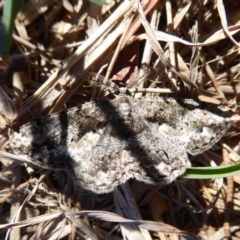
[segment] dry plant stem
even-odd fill
[[[61,229],[60,229],[58,234],[57,239],[60,239],[63,234],[64,236],[64,231],[67,224],[67,219],[64,219],[62,222],[62,224]],[[72,223],[71,233],[71,237],[72,239],[76,239],[75,237],[76,229],[76,225],[73,225]]]
[[[145,45],[142,59],[141,63],[142,67],[144,65],[150,66],[150,64],[152,53],[152,48],[150,43],[147,39]],[[157,10],[155,9],[154,9],[151,16],[151,20],[150,25],[155,29],[157,28],[158,20],[157,16],[158,14]],[[139,82],[138,87],[141,88],[144,86],[145,77],[144,76],[144,71],[141,67],[139,71],[139,76],[143,76],[143,78],[139,79]],[[140,93],[136,94],[136,97],[141,97],[142,95],[142,93],[138,92]]]
[[[187,65],[182,57],[179,53],[176,53],[177,61],[177,63],[178,69],[180,73],[188,78],[190,78],[190,71]]]
[[[240,46],[240,44],[236,42],[229,32],[227,24],[226,12],[225,11],[224,5],[222,0],[217,0],[217,6],[219,14],[224,31],[231,41],[239,48]]]
[[[223,144],[223,147],[230,153],[234,155],[234,157],[238,163],[240,160],[240,156],[234,151],[226,144]]]
[[[192,3],[192,1],[190,1],[187,5],[182,8],[184,9],[180,9],[182,10],[176,14],[173,21],[173,30],[176,30],[184,18],[190,7]]]
[[[161,60],[168,74],[170,71],[180,78],[186,83],[192,87],[197,89],[198,90],[199,90],[198,86],[187,78],[178,72],[171,64],[167,58],[165,58],[164,52],[162,48],[160,46],[155,35],[155,33],[147,21],[145,17],[140,3],[138,1],[138,8],[140,20],[142,24],[143,25],[147,35],[147,37],[153,49]],[[177,86],[175,84],[174,89],[177,90]]]
[[[219,230],[214,233],[214,235],[213,235],[208,239],[210,240],[214,240],[225,239],[224,236],[225,238],[224,232],[224,228],[220,228]],[[236,232],[240,230],[239,222],[238,221],[237,226],[233,226],[230,228],[231,232]],[[240,239],[238,238],[232,238],[233,240],[236,239]]]
[[[18,19],[15,27],[16,33],[23,41],[14,40],[12,49],[27,52],[10,58],[39,54],[38,58],[18,59],[19,63],[25,60],[26,70],[23,81],[23,89],[21,83],[18,88],[22,95],[19,99],[23,98],[22,117],[18,122],[19,126],[37,115],[43,108],[43,115],[63,109],[63,105],[70,99],[69,104],[77,105],[94,97],[94,89],[97,95],[104,78],[100,80],[96,76],[96,81],[92,84],[86,76],[91,68],[99,75],[102,63],[108,65],[121,37],[122,49],[126,46],[131,39],[148,39],[145,33],[138,37],[133,36],[141,24],[139,18],[134,21],[126,33],[127,18],[132,13],[133,5],[126,7],[129,3],[122,4],[118,1],[113,1],[112,5],[103,6],[104,12],[102,16],[107,22],[112,21],[104,31],[99,32],[97,39],[87,33],[93,27],[88,25],[86,17],[90,14],[84,1],[69,2],[65,1],[56,3],[56,8],[52,2],[44,0],[34,8],[35,16],[27,4],[30,14],[25,14],[25,19]],[[130,209],[121,208],[127,212],[141,211],[142,217],[146,216],[155,222],[138,221],[130,222],[128,218],[123,219],[118,215],[104,211],[81,213],[76,209],[75,200],[80,202],[84,208],[87,201],[93,201],[92,208],[102,210],[108,210],[115,205],[111,194],[92,196],[84,190],[78,190],[78,197],[68,182],[64,187],[63,193],[58,194],[59,184],[49,178],[44,181],[51,186],[46,188],[44,183],[39,185],[37,191],[32,198],[21,210],[21,215],[27,216],[24,221],[14,223],[1,224],[0,228],[22,227],[19,238],[24,239],[36,238],[69,239],[94,237],[87,233],[84,226],[77,220],[80,216],[91,219],[87,224],[91,233],[91,227],[101,238],[116,239],[134,239],[145,238],[141,229],[147,226],[153,238],[177,239],[173,234],[169,235],[174,229],[166,231],[167,227],[158,218],[164,211],[164,218],[167,210],[157,198],[152,207],[151,213],[146,212],[146,206],[142,202],[146,196],[154,197],[157,193],[173,203],[171,208],[172,218],[176,225],[198,234],[197,238],[208,238],[212,240],[224,239],[224,214],[226,214],[227,232],[226,236],[232,234],[238,235],[240,221],[236,222],[239,206],[239,193],[235,191],[232,201],[233,206],[229,207],[225,213],[230,196],[224,194],[229,190],[229,179],[225,179],[226,192],[221,189],[221,183],[217,181],[205,181],[200,188],[192,189],[191,185],[184,185],[195,196],[196,200],[188,202],[189,195],[184,193],[176,199],[175,195],[177,188],[173,187],[173,195],[169,190],[173,186],[167,186],[160,190],[136,181],[131,181],[131,187],[138,205]],[[207,46],[203,50],[216,82],[221,88],[232,108],[237,109],[236,103],[239,99],[239,51],[234,44],[234,38],[238,39],[240,31],[239,16],[236,6],[238,1],[223,2],[222,0],[193,1],[177,2],[148,0],[144,8],[144,14],[148,19],[153,30],[158,26],[162,31],[153,31],[157,40],[162,46],[174,41],[177,67],[178,72],[190,80],[197,79],[198,88],[207,87],[208,93],[216,92],[216,86],[209,88],[213,85],[207,73],[199,77],[199,72],[204,65],[194,62],[195,72],[192,67],[188,68],[191,55],[191,46],[198,47]],[[126,93],[167,93],[170,97],[173,89],[153,88],[172,85],[169,79],[164,78],[171,72],[171,66],[160,64],[157,73],[158,78],[147,81],[139,81],[142,85],[132,85]],[[25,198],[35,185],[34,179],[17,186],[17,191],[2,191],[3,196],[0,201],[13,201],[19,196]],[[82,51],[77,51],[68,58],[73,49],[51,53],[60,48],[67,42],[76,42],[80,39],[86,39],[88,35],[92,43],[84,40],[85,47],[79,47]],[[148,40],[141,59],[142,63],[150,63],[149,67],[157,64],[156,55],[151,53],[151,44]],[[209,165],[212,158],[219,165],[223,158],[212,149],[206,153],[208,159],[201,156],[192,158]],[[189,38],[189,30],[196,20],[199,27],[199,43],[192,43],[184,40]],[[20,163],[29,162],[17,156],[4,155],[3,160],[8,159],[13,163],[2,170],[8,171]],[[7,119],[14,119],[18,114],[18,102],[15,108],[8,106],[4,114]],[[173,32],[164,33],[166,18],[158,20],[155,14],[162,14],[169,18],[168,23],[173,22]],[[109,85],[105,85],[104,94],[100,93],[101,98],[108,99],[110,93],[119,93]],[[229,145],[233,147],[239,136],[235,126],[230,130],[234,138],[228,138]],[[132,196],[128,197],[127,191],[120,189],[121,200],[131,202]],[[2,88],[10,98],[14,95],[13,91],[3,83]],[[125,9],[123,14],[107,19],[123,5]],[[127,223],[134,225],[137,236],[132,235],[131,228],[126,227]],[[234,152],[229,156],[234,163],[240,157]],[[124,237],[119,230],[120,223],[125,227]],[[237,187],[240,182],[240,178],[236,176],[234,183]],[[198,100],[212,103],[211,99],[202,98]],[[189,90],[184,96],[188,98],[192,96]],[[105,237],[113,228],[117,229],[109,236]],[[61,208],[60,204],[68,206],[70,210]],[[219,98],[214,100],[216,104],[222,104]],[[6,223],[8,212],[2,216]],[[58,178],[65,173],[55,172]],[[43,167],[39,165],[34,167],[34,171]],[[36,27],[41,28],[37,33],[33,32]],[[2,104],[5,105],[4,95],[0,95],[3,99]],[[164,58],[169,52],[164,49]],[[79,44],[67,45],[72,48]],[[171,49],[169,61],[173,65],[171,58]],[[159,4],[165,6],[161,10]],[[20,170],[25,172],[22,165]],[[168,10],[168,3],[172,9]],[[56,13],[63,13],[56,17]],[[46,50],[43,46],[50,46]],[[24,214],[31,210],[31,214]],[[29,0],[24,2],[29,5]],[[201,204],[203,209],[199,211]],[[144,187],[143,191],[137,192]],[[110,36],[112,32],[115,37]],[[184,223],[182,217],[184,213]],[[5,67],[1,64],[0,68]]]
[[[159,222],[163,222],[162,217],[164,210],[166,210],[167,207],[164,205],[166,205],[166,201],[159,197],[155,194],[151,194],[151,200],[150,198],[147,202],[148,209],[154,221]],[[159,239],[163,240],[167,240],[167,239],[164,233],[160,232],[157,233]]]
[[[122,27],[126,24],[123,22],[118,25],[114,31],[110,33],[107,37],[102,43],[102,44],[97,47],[92,53],[85,58],[83,65],[85,66],[86,70],[91,66],[110,48],[111,48],[114,43],[115,45],[116,38],[117,38],[121,35],[124,28]],[[59,97],[58,101],[59,105],[54,105],[51,112],[55,112],[58,106],[62,106],[65,102],[69,100],[76,91],[82,84],[85,79],[84,78],[86,77],[82,76],[81,78],[81,72],[80,74],[80,79],[76,78],[75,74],[72,74],[72,79],[63,84],[62,86],[65,87],[64,85],[68,85],[69,88],[68,91],[62,91],[62,93]],[[78,66],[73,66],[74,70],[72,71],[78,75]]]
[[[39,50],[40,49],[28,41],[25,40],[21,38],[14,34],[13,35],[13,39],[18,42],[27,47],[35,51]],[[41,54],[42,60],[43,58],[46,62],[50,62],[54,64],[55,62],[56,61],[52,61],[52,56],[50,54],[46,53],[45,55]],[[55,63],[56,67],[60,67],[60,64],[56,64]]]
[[[28,99],[28,102],[24,104],[21,110],[21,116],[27,113],[29,108],[34,105],[36,105],[37,111],[33,112],[34,117],[39,111],[37,105],[41,104],[41,110],[46,109],[47,107],[52,105],[55,100],[64,93],[67,86],[72,86],[73,88],[71,89],[72,93],[68,95],[71,96],[76,88],[74,88],[76,84],[79,85],[76,78],[70,78],[69,72],[73,67],[72,71],[77,68],[79,72],[79,66],[74,66],[84,55],[92,46],[102,35],[103,33],[107,33],[123,16],[125,13],[131,9],[132,3],[128,2],[123,2],[115,12],[101,25],[92,37],[85,41],[67,61],[59,71],[54,73],[32,96],[32,97]],[[97,57],[91,54],[87,60],[82,62],[83,69],[81,69],[82,73],[78,74],[79,76],[84,75],[84,71],[85,71],[93,64]],[[120,31],[121,25],[120,23],[118,36],[122,33],[123,29]],[[116,35],[115,38],[114,39],[112,35],[112,42],[116,40]],[[98,53],[95,49],[94,54]],[[106,45],[106,49],[110,45]],[[98,55],[102,53],[101,50]]]
[[[124,196],[128,205],[130,216],[128,216],[129,218],[137,220],[142,220],[142,218],[139,210],[133,195],[128,183],[126,183],[121,185],[122,191],[123,189]],[[140,230],[146,240],[148,239],[150,240],[152,239],[148,231],[148,230],[139,228],[141,229]]]
[[[223,227],[224,225],[224,230],[226,238],[230,239],[231,238],[230,221],[230,211],[234,210],[233,209],[233,188],[234,190],[233,181],[233,177],[227,177],[226,195],[225,206],[225,221]],[[229,165],[231,162],[229,158],[228,152],[226,148],[223,147],[222,149],[222,153],[224,161],[224,165]]]
[[[20,214],[23,208],[28,201],[30,201],[30,200],[35,193],[38,187],[38,184],[42,181],[45,176],[49,174],[49,171],[45,172],[45,174],[42,174],[38,181],[36,185],[33,189],[32,191],[23,202],[18,208],[16,212],[15,210],[14,216],[15,217],[13,217],[11,222],[14,223],[18,222],[18,220],[20,216]],[[10,230],[12,229],[10,227],[7,233],[8,236]]]
[[[216,79],[213,71],[210,66],[211,65],[205,64],[204,65],[205,69],[213,84],[219,96],[223,98],[224,100],[225,98],[225,96]],[[202,63],[206,61],[204,59],[203,56],[200,56],[200,61],[201,59]]]
[[[173,36],[173,27],[172,10],[171,2],[170,0],[166,0],[166,5],[167,21],[167,26],[169,34],[172,34]],[[170,42],[168,43],[169,47],[169,55],[170,61],[172,65],[172,66],[176,67],[176,58],[175,60],[176,55],[174,46],[174,42]]]
[[[128,33],[125,38],[125,42],[123,44],[124,47],[127,42],[129,43],[130,37],[131,39],[133,35],[141,25],[141,23],[138,17],[133,23],[130,28]],[[144,13],[145,15],[154,8],[154,7],[158,2],[158,0],[151,0],[147,1],[146,5],[144,5]],[[138,2],[137,0],[136,2]]]
[[[110,48],[111,48],[111,46],[116,44],[116,38],[117,40],[119,36],[121,36],[124,30],[125,23],[123,20],[112,32],[107,35],[107,36],[100,45],[95,48],[93,52],[92,51],[90,55],[88,55],[84,61],[84,71],[89,69],[97,60],[99,58]]]
[[[214,202],[215,201],[217,200],[213,197],[212,196],[210,192],[209,193],[209,189],[205,184],[203,180],[199,180],[199,181],[201,184],[201,186],[205,194],[208,201],[208,203],[205,201],[208,209],[209,207],[209,210],[207,212],[208,215],[210,211],[213,211],[213,213],[216,219],[217,216],[219,216],[219,212],[217,208],[214,207],[213,209],[212,206]]]
[[[13,79],[12,83],[14,90],[14,94],[16,98],[16,103],[18,103],[19,104],[23,102],[24,85],[23,82],[23,72],[15,72],[13,75]]]
[[[223,30],[218,30],[202,43],[195,43],[189,42],[173,35],[168,34],[164,32],[157,30],[159,31],[155,31],[155,35],[157,40],[159,41],[163,41],[167,42],[169,41],[174,42],[178,42],[187,45],[187,46],[198,47],[213,45],[213,44],[218,42],[223,39],[226,39],[226,36]],[[236,24],[227,28],[230,30],[230,34],[233,35],[240,31],[240,24]],[[146,34],[139,34],[141,35],[133,36],[129,41],[130,43],[135,40],[141,40],[146,39],[148,38]]]
[[[131,24],[132,24],[133,20],[135,17],[135,11],[133,8],[132,11],[130,11],[127,17],[131,17],[126,22],[124,28],[125,29],[120,39],[119,44],[118,44],[111,61],[107,70],[107,72],[103,83],[106,84],[109,79],[114,65],[116,61],[120,51],[124,48],[123,43],[128,32]]]
[[[77,219],[76,218],[73,213],[72,215],[69,209],[66,215],[66,217],[70,219],[72,223],[73,227],[72,225],[72,232],[74,231],[73,226],[74,228],[74,225],[80,230],[84,232],[86,235],[92,239],[97,240],[99,240],[99,237],[97,235],[89,225],[84,222],[81,218]],[[74,237],[73,239],[75,239]]]
[[[141,64],[144,65],[142,64],[147,64],[147,66],[150,66],[150,63],[152,54],[152,50],[150,42],[147,39],[146,41],[145,48],[144,48],[142,60]],[[150,25],[155,29],[157,28],[158,21],[157,14],[158,16],[158,11],[155,9],[154,9],[151,15]],[[143,85],[139,85],[139,87],[143,87]],[[140,70],[141,72],[141,69]]]
[[[54,85],[57,74],[57,71],[55,71],[50,77],[48,80],[46,80],[40,88],[34,92],[34,94],[27,99],[22,106],[21,105],[19,117],[21,117],[26,114],[28,114],[30,108],[31,108],[35,105],[41,103],[44,96],[44,92],[50,87]],[[54,92],[53,94],[55,94]]]
[[[205,63],[209,64],[217,61],[219,61],[235,53],[237,55],[239,55],[240,53],[240,49],[238,49],[240,48],[236,49],[232,51],[229,52],[223,56],[220,56],[214,59],[210,60]],[[223,73],[218,75],[217,79],[221,79],[224,76],[228,74],[225,72]],[[238,65],[236,65],[232,67],[234,68],[229,70],[231,71],[229,72],[233,73],[236,72],[231,70],[235,69]],[[203,66],[204,65],[200,65],[198,66],[199,68]]]
[[[146,44],[146,45],[144,49],[142,61],[142,64],[148,64],[146,65],[150,66],[150,64],[152,53],[152,48],[150,43],[147,39]],[[153,29],[157,29],[158,26],[157,26],[159,22],[158,11],[155,6],[152,12],[150,23],[150,25]]]
[[[190,79],[195,83],[196,83],[198,78],[198,74],[199,56],[199,49],[195,47],[193,47],[192,50],[192,54],[190,62]],[[195,23],[191,30],[191,36],[192,42],[198,42],[198,25],[199,24]]]
[[[135,93],[156,93],[169,94],[173,93],[171,89],[163,88],[131,88],[127,90],[128,92]]]
[[[210,202],[214,199],[213,198],[206,185],[203,180],[200,179],[199,181],[201,184],[201,186],[205,195],[206,195],[208,201]],[[209,205],[208,203],[207,205]]]
[[[128,2],[123,2],[116,10],[97,30],[92,37],[85,41],[84,44],[79,47],[75,52],[67,61],[60,70],[59,72],[59,76],[58,77],[60,78],[67,73],[70,68],[79,61],[80,57],[81,59],[87,51],[102,35],[103,34],[109,31],[109,29],[113,29],[111,28],[120,21],[126,13],[126,12],[130,10],[132,6],[132,3]]]
[[[52,213],[39,216],[31,219],[27,219],[27,220],[17,223],[13,223],[1,224],[0,227],[3,228],[10,228],[18,226],[27,226],[35,224],[37,224],[44,221],[48,221],[63,215],[65,213],[61,212],[54,212],[56,213]]]
[[[11,201],[10,200],[14,195],[14,193],[22,190],[26,188],[30,185],[34,183],[36,180],[36,178],[32,179],[31,179],[26,182],[21,184],[22,185],[19,185],[14,189],[11,190],[11,192],[7,193],[4,197],[0,198],[0,203],[3,203],[7,201]]]
[[[87,216],[96,218],[105,221],[111,222],[124,223],[142,227],[143,228],[148,230],[157,231],[161,231],[167,233],[173,233],[173,232],[177,234],[184,235],[189,234],[186,232],[179,230],[178,229],[167,224],[163,224],[150,221],[142,220],[132,220],[121,217],[120,215],[105,211],[98,211],[95,210],[91,211],[84,211],[74,212],[75,218],[79,218],[81,216]],[[14,223],[0,224],[0,228],[3,229],[3,228],[22,227],[32,225],[40,223],[47,221],[52,221],[50,220],[57,218],[64,217],[69,213],[64,211],[60,211],[46,214],[31,218],[31,219],[26,220],[16,223]]]
[[[138,2],[138,8],[140,20],[145,29],[147,36],[148,39],[153,49],[161,59],[162,62],[165,67],[168,68],[166,67],[170,64],[166,58],[165,59],[164,52],[160,46],[155,36],[154,32],[152,28],[147,21],[146,17],[144,15],[140,2]]]
[[[13,171],[13,177],[11,189],[15,189],[20,185],[21,173],[20,168],[18,165]],[[11,206],[11,209],[10,218],[12,222],[14,219],[15,214],[19,208],[21,204],[20,205],[20,201],[16,199],[13,199],[13,202]],[[19,240],[20,238],[20,229],[18,228],[16,228],[11,230],[9,238],[11,240]],[[18,220],[17,218],[16,220]]]
[[[116,211],[119,215],[123,215],[122,216],[131,214],[131,210],[130,212],[127,211],[131,209],[128,208],[128,202],[127,204],[126,200],[119,190],[116,188],[113,193],[115,206]],[[134,226],[124,224],[120,224],[120,226],[123,237],[128,237],[126,238],[132,240],[137,239],[142,240],[144,239],[140,229]],[[128,217],[127,215],[126,217]],[[131,218],[130,216],[129,218]]]
[[[7,125],[11,125],[17,117],[18,113],[17,106],[15,102],[9,97],[1,86],[0,87],[0,117],[3,118],[0,122],[0,129],[4,129],[4,125],[9,124]],[[3,121],[4,119],[4,123]]]
[[[42,50],[38,48],[37,50],[33,50],[33,52],[27,52],[20,54],[15,54],[10,56],[10,59],[19,59],[25,57],[30,57],[38,55],[41,55],[46,53],[50,53],[63,50],[65,49],[74,48],[79,46],[83,44],[85,42],[83,41],[79,41],[74,43],[68,44],[62,45],[62,46],[46,48],[45,50]],[[14,35],[12,36],[16,36],[15,39],[16,41],[18,37],[19,36]],[[56,65],[59,67],[60,67],[60,65]]]
[[[51,167],[44,165],[35,161],[35,162],[25,157],[15,155],[4,151],[0,151],[0,155],[1,159],[7,160],[10,161],[14,161],[22,163],[26,163],[32,166],[39,167],[37,168],[44,169],[57,171],[60,170],[67,170],[67,168],[61,168]]]

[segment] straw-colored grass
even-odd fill
[[[120,87],[126,87],[140,97],[151,92],[162,96],[171,95],[196,99],[209,103],[229,105],[234,113],[238,115],[240,58],[239,38],[240,20],[240,1],[207,0],[203,1],[146,1],[142,3],[144,13],[139,14],[138,1],[113,1],[108,5],[101,6],[87,1],[63,1],[28,0],[16,17],[10,60],[0,62],[0,122],[2,151],[8,150],[8,135],[35,117],[49,114],[96,99],[109,99],[115,96],[109,79]],[[178,239],[187,235],[192,238],[217,240],[230,236],[240,239],[240,211],[239,176],[212,180],[179,180],[161,189],[132,180],[121,186],[112,193],[98,195],[75,186],[72,180],[64,173],[32,168],[18,160],[16,155],[16,159],[1,160],[0,201],[1,240],[7,235],[9,239]],[[215,148],[191,159],[193,165],[227,165],[238,161],[239,145],[239,130],[233,126]],[[151,71],[147,73],[142,66],[146,66]],[[155,35],[152,30],[159,30]]]

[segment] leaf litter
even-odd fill
[[[16,19],[10,61],[0,62],[1,102],[0,120],[1,128],[1,213],[1,237],[7,236],[11,239],[28,239],[32,238],[65,239],[70,237],[76,239],[172,239],[177,235],[194,239],[219,239],[231,236],[240,237],[239,225],[239,175],[231,179],[199,180],[190,180],[180,179],[161,189],[132,180],[116,189],[113,193],[98,195],[75,187],[72,179],[66,176],[66,170],[51,171],[40,166],[24,165],[28,160],[2,152],[8,150],[7,139],[10,133],[37,116],[42,116],[96,99],[108,99],[112,97],[109,82],[110,77],[118,86],[126,87],[137,96],[148,94],[157,94],[194,98],[205,102],[228,105],[238,115],[239,89],[239,51],[240,7],[238,1],[178,1],[172,2],[146,1],[141,5],[136,1],[126,2],[112,1],[107,5],[100,6],[89,1],[37,1],[26,1]],[[225,165],[237,162],[239,150],[239,134],[236,128],[232,128],[215,148],[192,158],[192,163],[196,166]],[[151,69],[150,74],[143,80],[136,81],[143,64]],[[89,71],[102,75],[104,80],[89,80]]]

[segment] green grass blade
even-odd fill
[[[89,1],[100,5],[108,5],[109,3],[105,0],[91,0]]]
[[[9,54],[11,44],[12,34],[14,26],[14,21],[16,16],[18,12],[21,8],[23,3],[23,0],[7,0],[4,5],[2,21],[0,35],[0,54],[3,59],[7,59],[7,58]]]
[[[240,163],[238,163],[236,164],[227,166],[209,167],[194,167],[188,168],[182,177],[186,178],[197,179],[206,179],[217,178],[228,177],[233,176],[240,175]]]

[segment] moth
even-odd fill
[[[151,184],[165,185],[170,183],[185,172],[186,168],[191,166],[188,154],[197,155],[212,147],[224,135],[231,125],[231,113],[228,108],[198,102],[191,99],[176,99],[168,97],[148,96],[135,99],[125,94],[121,94],[112,100],[98,101],[89,102],[77,107],[34,120],[22,126],[18,132],[13,133],[10,139],[10,146],[12,153],[29,158],[40,163],[57,167],[67,166],[74,176],[78,185],[85,189],[98,193],[112,192],[114,188],[132,178]]]

